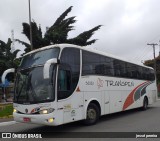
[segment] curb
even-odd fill
[[[0,123],[0,126],[4,126],[11,125],[18,123],[19,122],[14,121],[10,121],[8,122],[4,122]]]

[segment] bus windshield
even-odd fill
[[[48,49],[37,52],[24,56],[21,62],[20,69],[22,69],[26,68],[40,65],[44,65],[47,60],[54,58],[58,58],[59,52],[60,52],[60,48],[56,47],[54,48]]]
[[[49,79],[44,79],[43,70],[45,62],[50,59],[54,58],[58,58],[60,48],[56,47],[54,48],[48,49],[37,52],[24,56],[24,57],[21,62],[21,64],[17,71],[17,74],[15,88],[14,102],[16,103],[25,104],[33,104],[38,103],[49,102],[54,101],[55,97],[54,90],[55,75],[56,65],[54,64],[51,65],[49,72]]]
[[[54,83],[53,85],[54,80],[53,80],[55,75],[54,74],[54,69],[55,71],[53,64],[50,69],[50,79],[44,79],[43,76],[43,68],[42,66],[40,67],[31,68],[23,70],[17,72],[17,77],[16,81],[15,90],[14,102],[17,103],[23,104],[27,103],[31,104],[38,103],[54,101],[55,96],[54,93]],[[52,74],[53,72],[53,76]]]

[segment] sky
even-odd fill
[[[68,15],[68,17],[75,16],[77,21],[74,25],[76,30],[70,32],[68,38],[76,37],[75,36],[98,25],[104,25],[93,35],[92,39],[98,39],[96,43],[88,47],[105,52],[110,53],[130,61],[141,64],[143,62],[148,59],[153,59],[153,50],[152,46],[148,46],[147,43],[159,43],[156,47],[156,57],[159,53],[160,28],[160,0],[31,0],[31,17],[39,26],[40,24],[44,33],[47,27],[51,26],[55,21],[68,7],[73,6],[72,11]],[[0,40],[7,42],[7,38],[11,38],[11,30],[14,30],[14,38],[23,40],[28,41],[26,37],[22,33],[22,22],[29,22],[28,0],[0,0]],[[24,46],[18,43],[15,43],[15,48],[18,49],[24,50]]]

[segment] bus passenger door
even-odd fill
[[[67,65],[64,64],[59,66],[57,89],[57,94],[58,104],[57,106],[60,113],[61,110],[61,116],[63,111],[63,123],[67,123],[72,122],[77,120],[81,120],[83,115],[83,92],[81,92],[78,86],[77,90],[73,90],[73,84],[72,79],[73,77],[70,67]]]
[[[61,122],[66,123],[71,121],[71,113],[70,115],[72,108],[71,103],[71,99],[67,97],[69,97],[71,93],[71,72],[69,67],[65,65],[60,65],[59,68],[58,75],[57,92],[57,97],[58,103],[57,108],[58,106],[58,112],[60,112],[63,116],[59,118],[64,118],[62,119],[63,121]]]
[[[83,95],[81,92],[77,92],[76,88],[78,84],[79,80],[80,72],[80,49],[67,47],[63,49],[61,54],[59,67],[58,70],[58,76],[57,89],[57,93],[58,105],[59,109],[62,109],[63,107],[63,123],[66,123],[71,122],[82,118],[79,116],[82,114],[81,110],[78,109],[82,109],[81,106],[83,106]],[[61,111],[62,113],[62,110]]]

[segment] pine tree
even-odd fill
[[[67,18],[66,17],[71,10],[72,10],[72,6],[60,15],[51,27],[50,26],[46,32],[45,31],[44,38],[42,35],[41,26],[38,27],[35,21],[31,22],[32,30],[33,49],[41,48],[41,47],[53,44],[66,43],[74,44],[82,46],[85,46],[90,45],[96,42],[96,39],[95,39],[88,41],[91,38],[95,31],[96,31],[102,26],[100,25],[99,25],[91,29],[80,34],[76,37],[71,39],[68,39],[68,33],[73,30],[74,30],[74,26],[72,25],[76,22],[75,18],[76,18],[75,16]],[[27,38],[30,42],[30,25],[27,23],[23,23],[23,32],[22,32]],[[29,52],[31,49],[31,48],[30,44],[25,42],[18,39],[17,40],[17,41],[26,46],[25,52]]]

